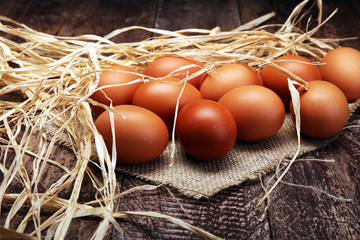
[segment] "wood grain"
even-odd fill
[[[359,50],[360,48],[360,31],[359,18],[358,14],[356,14],[360,12],[360,5],[359,1],[355,0],[339,1],[341,0],[332,0],[327,3],[327,7],[323,10],[324,18],[330,15],[334,10],[338,9],[338,10],[334,17],[329,20],[328,24],[324,25],[319,31],[318,35],[324,37],[352,38],[356,37],[356,39],[345,41],[340,42],[341,46],[347,46],[352,47]]]
[[[356,239],[360,237],[359,177],[359,140],[360,136],[359,123],[359,108],[348,122],[349,128],[343,131],[336,140],[324,148],[312,152],[302,157],[302,161],[294,164],[285,176],[284,181],[302,186],[291,186],[287,184],[280,184],[270,197],[269,219],[273,239]],[[359,12],[360,4],[353,1],[342,2],[338,1],[326,1],[324,7],[323,15],[324,19],[328,16],[338,7],[338,13],[316,33],[318,37],[353,37],[358,35],[360,29],[345,27],[348,23],[353,26],[355,19],[352,13]],[[342,46],[349,46],[359,49],[360,40],[339,41]],[[286,14],[287,1],[277,1],[277,7]],[[312,161],[306,159],[327,159],[334,160],[334,163]],[[326,193],[342,198],[352,200],[349,202],[331,197]],[[317,16],[317,12],[313,12],[314,16]],[[266,176],[267,181],[271,176]]]
[[[94,217],[88,217],[90,218],[74,219],[70,227],[68,233],[68,239],[90,239],[101,219]],[[42,193],[49,189],[49,188],[63,176],[63,170],[51,164],[46,164],[40,182],[37,186],[37,192]],[[48,159],[56,160],[60,164],[71,170],[72,170],[75,164],[75,155],[68,149],[59,145],[56,145]],[[85,175],[79,197],[78,202],[81,203],[87,202],[95,200],[96,189],[94,188],[88,175]],[[10,229],[16,229],[30,210],[30,207],[20,209],[12,219],[9,225]],[[20,193],[24,188],[22,179],[14,180],[8,188],[7,193]],[[34,158],[26,155],[22,160],[29,177],[31,180],[33,173]],[[0,224],[3,226],[13,203],[4,201],[2,204],[1,211]],[[70,185],[57,192],[52,193],[63,199],[69,199],[74,185]],[[44,221],[50,217],[54,212],[51,210],[41,209],[41,220]],[[31,218],[26,225],[25,232],[30,234],[34,229],[34,224]],[[7,158],[2,160],[6,161],[6,165],[10,165],[14,156],[14,152],[10,151]],[[90,168],[97,178],[101,179],[100,172],[95,169],[91,169],[91,164]],[[2,181],[4,175],[0,173],[0,180]]]
[[[335,141],[323,148],[303,156],[301,161],[295,163],[283,180],[287,182],[312,187],[320,190],[281,183],[270,196],[268,208],[265,203],[257,206],[259,200],[264,194],[260,181],[250,181],[224,190],[208,199],[195,200],[183,196],[174,189],[162,187],[156,190],[136,192],[121,198],[117,204],[119,211],[126,210],[155,211],[176,217],[225,239],[360,239],[360,172],[359,168],[360,152],[360,131],[359,126],[360,112],[359,108],[348,123],[349,127],[343,131]],[[82,34],[95,34],[103,36],[118,28],[135,25],[173,30],[197,27],[209,29],[218,26],[223,30],[230,30],[257,17],[272,11],[277,12],[277,16],[267,23],[282,23],[298,1],[279,0],[228,0],[224,1],[156,0],[121,1],[117,0],[77,0],[71,1],[49,0],[0,1],[0,14],[19,21],[37,30],[53,34],[72,36]],[[197,235],[181,228],[168,221],[142,217],[129,217],[118,221],[122,229],[124,239],[203,239]],[[329,0],[324,2],[324,19],[336,8],[340,8],[338,12],[329,22],[320,29],[318,36],[327,37],[348,37],[359,36],[360,29],[359,22],[360,3],[356,0]],[[99,223],[100,218],[91,217],[74,219],[66,239],[89,239]],[[141,185],[150,183],[118,172],[118,187],[122,191]],[[51,157],[70,167],[74,158],[73,153],[58,145]],[[139,41],[150,37],[151,33],[143,31],[133,31],[112,39],[116,42],[129,41]],[[94,196],[94,189],[86,176],[79,201],[84,202],[91,200]],[[47,188],[50,182],[60,174],[56,168],[50,167],[44,175],[44,184],[40,187]],[[29,210],[25,208],[20,210],[10,225],[14,230]],[[0,224],[3,225],[10,208],[10,203],[2,203],[1,209]],[[113,229],[109,229],[106,239],[123,239],[122,234]],[[360,40],[342,41],[342,45],[360,49]],[[71,185],[58,195],[65,198],[70,195]],[[11,192],[18,192],[21,187],[18,183],[11,187]],[[352,200],[348,202],[331,197],[325,193]],[[334,162],[308,161],[314,159],[334,159]],[[271,173],[263,177],[266,184],[270,179]],[[29,169],[31,169],[31,159],[25,160]],[[49,212],[43,211],[43,218],[49,217]],[[27,227],[28,233],[34,227],[29,223]]]
[[[50,1],[34,0],[21,0],[17,1],[0,1],[0,15],[6,16],[37,30],[52,34],[56,34],[60,29],[64,21],[70,14],[73,9],[73,7],[70,1],[48,0]]]
[[[216,195],[208,199],[194,200],[182,196],[173,189],[168,189],[162,188],[149,192],[138,192],[122,198],[119,206],[119,210],[125,210],[156,211],[176,217],[226,239],[259,239],[270,239],[268,223],[266,219],[266,213],[263,205],[256,207],[258,198],[263,194],[257,183],[249,182],[238,186],[227,189]],[[171,223],[160,219],[137,218],[133,218],[121,221],[121,227],[127,231],[123,234],[125,239],[202,239],[202,238]],[[125,178],[123,189],[134,187],[140,184],[146,184],[146,182],[131,178]],[[118,232],[114,230],[114,239],[121,239]]]
[[[360,222],[359,218],[360,214],[360,194],[359,147],[360,130],[358,126],[354,128],[345,129],[336,140],[324,148],[317,150],[302,157],[303,161],[294,164],[290,170],[285,176],[284,181],[304,186],[310,186],[310,188],[282,184],[277,187],[271,197],[271,203],[269,211],[270,224],[274,235],[274,239],[316,239],[320,238],[327,239],[358,239],[360,236]],[[358,125],[359,116],[360,111],[357,111],[354,117],[349,121],[349,125]],[[323,159],[334,160],[334,163],[311,161],[306,159]],[[340,200],[330,196],[327,194],[331,194],[342,199]],[[348,199],[351,201],[344,201]]]
[[[238,4],[236,0],[228,0],[226,1],[214,0],[210,2],[204,1],[180,0],[169,1],[165,0],[159,0],[159,8],[157,12],[157,16],[155,22],[155,27],[158,28],[170,30],[177,30],[191,28],[198,28],[211,29],[215,27],[219,27],[223,30],[230,30],[240,25]]]
[[[71,36],[86,34],[95,34],[100,36],[104,36],[114,30],[125,27],[132,26],[141,26],[150,28],[152,27],[156,10],[156,1],[154,0],[121,1],[101,0],[86,1],[78,0],[73,2],[74,6],[73,11],[69,12],[70,16],[65,20],[58,34],[63,35]],[[151,36],[151,33],[139,30],[133,30],[133,31],[123,34],[112,39],[111,40],[115,42],[120,42],[141,41]]]

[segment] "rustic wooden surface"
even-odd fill
[[[284,179],[285,183],[278,185],[265,204],[257,205],[264,192],[260,181],[249,181],[224,190],[208,199],[195,200],[183,196],[174,189],[169,189],[173,195],[165,188],[147,192],[137,192],[122,198],[118,205],[119,210],[155,211],[177,217],[225,239],[360,239],[360,121],[360,108],[349,121],[348,126],[335,141],[323,148],[305,155],[300,162],[295,163]],[[192,0],[77,0],[71,1],[49,0],[0,1],[0,14],[14,19],[40,31],[65,36],[90,33],[102,36],[115,29],[135,25],[173,30],[188,28],[204,28],[209,29],[218,26],[224,30],[228,30],[274,10],[277,14],[269,23],[282,23],[298,1],[276,0],[261,0],[257,1],[247,0],[208,1]],[[197,235],[164,220],[135,217],[119,220],[125,239],[203,239]],[[339,11],[320,31],[318,36],[335,37],[347,37],[360,36],[360,2],[356,0],[345,1],[335,0],[324,1],[324,16],[328,16],[337,7]],[[83,218],[74,220],[67,236],[68,239],[89,239],[96,228],[99,218]],[[120,191],[148,183],[136,178],[118,173]],[[115,41],[137,41],[151,37],[150,33],[142,31],[133,31],[115,39]],[[54,154],[57,160],[70,163],[73,158],[72,153],[58,145]],[[9,207],[8,203],[2,203],[0,224],[3,224]],[[351,46],[360,50],[360,40],[342,41],[343,46]],[[122,239],[121,234],[112,228],[107,235],[107,239]],[[21,211],[10,226],[15,227],[21,220]],[[308,160],[315,159],[333,159],[335,162],[321,162]],[[272,175],[263,176],[262,181],[266,184]],[[91,190],[85,186],[82,192],[91,194]],[[331,194],[344,199],[337,199],[325,193]],[[286,183],[298,184],[303,186],[295,186]],[[20,186],[13,186],[14,192]],[[49,174],[57,174],[49,169]]]

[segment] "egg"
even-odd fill
[[[133,95],[142,82],[129,83],[136,80],[140,78],[137,72],[133,69],[129,67],[120,65],[115,65],[107,68],[102,71],[100,80],[97,86],[97,90],[90,96],[90,98],[100,103],[110,106],[111,101],[114,106],[124,104],[131,104],[132,99]],[[98,115],[102,113],[105,109],[101,107],[96,106],[92,106],[93,111]],[[113,84],[114,86],[109,87]],[[104,88],[100,90],[103,86]]]
[[[285,117],[285,108],[279,96],[271,90],[265,87],[256,85],[249,85],[236,88],[226,93],[219,99],[219,103],[226,107],[233,115],[237,126],[237,139],[241,141],[254,142],[261,141],[269,138],[276,134],[283,124]]]
[[[154,113],[142,107],[130,105],[119,105],[114,107],[114,110],[118,112],[121,116],[114,114],[114,125],[116,146],[117,158],[117,162],[121,164],[137,164],[150,161],[160,156],[167,146],[169,139],[169,134],[166,126],[162,119]],[[95,124],[98,131],[102,136],[109,152],[111,152],[113,139],[110,122],[110,113],[106,110],[96,119]]]
[[[273,60],[273,63],[287,70],[306,81],[321,80],[322,78],[320,71],[318,67],[312,63],[312,61],[304,57],[296,55],[290,55],[279,57]],[[290,105],[291,98],[290,92],[288,86],[288,80],[289,76],[283,72],[267,64],[261,71],[261,75],[265,86],[272,90],[279,95],[283,102],[286,108]]]
[[[155,113],[163,119],[167,126],[169,130],[172,130],[173,126],[176,109],[177,102],[179,97],[179,110],[185,105],[190,102],[196,100],[202,99],[201,95],[197,88],[190,84],[185,82],[179,82],[182,80],[175,78],[169,77],[159,81],[146,82],[141,86],[137,90],[134,94],[132,104],[143,107]]]
[[[328,81],[334,84],[341,89],[349,101],[354,101],[360,98],[360,51],[353,48],[347,47],[341,47],[330,51],[324,56],[319,67],[324,81]]]
[[[333,136],[342,130],[346,123],[349,115],[349,108],[347,100],[342,91],[332,83],[325,81],[312,81],[308,83],[308,90],[299,87],[300,99],[300,111],[301,133],[312,138],[327,138]],[[290,113],[294,122],[295,116],[293,108],[293,102],[290,105]]]
[[[144,74],[153,77],[157,78],[164,77],[170,74],[174,77],[181,79],[183,79],[203,69],[203,65],[199,62],[189,57],[173,56],[164,56],[156,59],[148,64],[145,69]],[[198,89],[199,87],[206,76],[207,75],[206,71],[197,76],[187,81]],[[185,67],[189,65],[198,65],[191,67],[187,68]],[[178,71],[177,70],[181,68],[185,68]]]
[[[200,93],[202,94],[203,98],[218,101],[222,95],[231,90],[237,87],[248,85],[262,85],[262,78],[255,69],[245,64],[239,63],[232,63],[221,66],[207,76],[200,88]]]
[[[184,150],[191,156],[204,161],[212,161],[226,156],[231,150],[235,144],[236,140],[236,124],[232,115],[225,107],[214,101],[203,99],[201,100],[193,101],[184,106],[178,115],[176,126],[176,134],[179,141]]]

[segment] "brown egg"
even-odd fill
[[[315,80],[322,80],[321,75],[319,68],[315,65],[308,59],[304,57],[296,55],[288,55],[274,59],[273,63],[287,70],[301,78],[307,82]],[[283,102],[286,107],[290,107],[289,106],[291,99],[290,93],[288,85],[288,80],[289,76],[281,71],[269,65],[266,65],[261,72],[262,77],[264,82],[264,86],[269,88],[279,95]]]
[[[158,78],[160,77],[164,77],[172,73],[175,78],[183,79],[199,71],[203,68],[203,65],[199,62],[189,57],[185,58],[186,57],[174,56],[164,56],[156,59],[150,63],[148,65],[145,70],[144,74],[149,76]],[[188,80],[188,82],[197,88],[199,88],[202,82],[207,75],[206,71],[198,76]],[[188,68],[185,67],[189,65],[198,65]],[[177,70],[184,67],[186,68],[182,70]]]
[[[122,104],[130,104],[132,100],[133,95],[142,82],[138,82],[129,84],[128,83],[136,80],[140,78],[135,70],[129,67],[120,65],[115,65],[105,69],[102,73],[102,75],[99,81],[97,88],[113,85],[114,86],[104,88],[93,93],[90,98],[98,102],[109,106],[111,101],[114,106]],[[97,106],[92,106],[93,111],[98,115],[102,113],[105,109]]]
[[[114,107],[114,110],[121,114],[122,116],[114,115],[115,139],[116,143],[117,159],[118,163],[125,164],[136,164],[150,161],[161,155],[167,146],[169,139],[169,134],[166,125],[159,116],[144,108],[131,105],[119,105]],[[111,152],[112,146],[112,134],[110,122],[110,115],[108,111],[104,111],[95,121],[95,125],[97,129],[102,136],[109,152]]]
[[[231,113],[223,106],[217,102],[211,100],[204,99],[193,101],[184,106],[178,115],[176,127],[176,133],[179,141],[184,150],[190,155],[200,160],[209,161],[218,159],[223,157],[231,151],[236,141],[236,123]]]
[[[300,98],[300,112],[301,132],[305,135],[315,138],[325,138],[330,137],[338,133],[346,124],[349,114],[349,109],[347,99],[341,90],[333,84],[325,81],[312,81],[308,83],[308,91],[303,88],[299,88]],[[290,108],[290,113],[294,122],[295,116],[293,108],[293,104],[291,101]]]
[[[327,53],[322,60],[323,65],[319,66],[323,79],[332,83],[339,87],[343,92],[349,101],[354,101],[360,98],[360,51],[352,48],[346,47],[340,47],[342,48],[337,48]]]
[[[178,98],[180,97],[179,102],[178,110],[180,111],[183,106],[192,101],[202,99],[202,97],[198,89],[194,86],[188,83],[183,82],[183,83],[180,82],[181,80],[177,78],[168,77],[160,81],[156,81],[146,82],[138,88],[133,97],[132,104],[143,107],[153,112],[162,118],[166,124],[169,130],[173,129],[174,120]]]
[[[231,112],[235,119],[237,127],[237,139],[243,141],[259,141],[267,139],[276,134],[283,124],[285,117],[285,108],[279,96],[271,90],[263,86],[251,85],[236,88],[226,93],[219,99],[219,103],[225,106]]]
[[[262,85],[263,83],[262,79],[259,73],[253,68],[245,64],[237,63],[232,63],[221,66],[217,69],[206,78],[202,84],[200,88],[200,93],[202,94],[203,98],[218,101],[222,95],[235,88],[246,85]]]

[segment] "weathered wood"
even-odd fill
[[[73,9],[72,3],[67,1],[57,1],[53,0],[47,1],[31,0],[29,1],[1,1],[0,6],[0,14],[24,24],[36,30],[52,34],[57,34],[60,30],[65,20],[70,16]],[[90,218],[86,219],[74,219],[73,223],[70,227],[68,235],[69,239],[78,238],[89,239],[98,226],[92,222],[99,222],[99,218]],[[38,191],[41,192],[48,188],[62,176],[62,171],[57,167],[47,164],[41,180],[41,184],[38,185]],[[59,145],[54,148],[50,158],[71,169],[74,165],[74,155],[71,151]],[[89,178],[85,177],[81,195],[80,201],[84,202],[94,200],[95,189],[92,186]],[[10,223],[10,229],[16,229],[17,227],[29,210],[29,208],[25,208],[20,210]],[[2,205],[0,223],[3,225],[12,203],[3,202]],[[19,181],[14,181],[6,193],[20,193],[23,187]],[[67,199],[70,195],[73,187],[69,186],[56,194],[60,197]],[[27,157],[22,160],[26,168],[29,172],[31,178],[33,158]],[[25,232],[30,233],[35,229],[31,218],[27,225]],[[42,210],[42,219],[44,220],[51,216],[50,211]],[[6,161],[9,165],[14,157],[10,154]],[[1,180],[4,175],[0,175]]]
[[[264,204],[255,207],[264,192],[259,181],[248,182],[226,189],[208,199],[194,200],[183,196],[174,189],[161,188],[151,191],[136,192],[121,198],[118,204],[118,211],[127,210],[154,211],[171,215],[226,239],[360,239],[360,187],[359,154],[360,132],[359,127],[360,111],[359,109],[349,123],[358,127],[345,129],[337,140],[326,147],[303,156],[303,161],[294,164],[283,181],[314,187],[324,192],[320,192],[312,189],[292,186],[283,183],[278,186],[270,196],[269,209]],[[196,27],[210,29],[219,25],[222,30],[230,30],[257,17],[274,10],[279,14],[268,23],[282,23],[298,1],[279,0],[269,1],[236,0],[223,1],[157,0],[145,1],[89,0],[61,1],[60,0],[0,1],[0,14],[12,18],[37,30],[53,34],[65,35],[94,34],[103,36],[115,29],[135,25],[173,30]],[[201,239],[199,236],[164,220],[141,217],[133,217],[119,220],[125,239]],[[324,19],[337,7],[339,12],[319,30],[318,37],[351,37],[360,35],[359,22],[360,3],[356,0],[343,1],[339,0],[324,1]],[[74,219],[68,233],[67,239],[89,239],[99,223],[98,217]],[[118,184],[122,191],[148,183],[133,177],[118,173]],[[138,41],[150,37],[150,33],[143,31],[133,31],[112,39],[116,42],[127,41]],[[70,164],[74,157],[72,153],[58,145],[51,158],[56,159],[60,162]],[[94,196],[94,189],[86,176],[79,201],[84,202],[91,200]],[[57,169],[50,167],[44,176],[44,188],[49,186],[51,178],[58,176]],[[10,224],[14,230],[28,210],[23,208]],[[0,224],[3,224],[10,207],[8,203],[2,203],[1,210]],[[121,234],[115,230],[109,230],[107,239],[121,239]],[[351,46],[360,49],[360,40],[340,42],[345,46]],[[328,159],[335,159],[334,163],[308,161],[307,158]],[[323,193],[325,192],[344,198],[350,198],[351,202],[335,199]],[[71,185],[58,195],[66,198],[70,194]],[[20,186],[15,185],[10,191],[19,192]],[[265,182],[269,181],[270,174],[264,177]],[[27,232],[33,228],[30,221]],[[44,210],[44,218],[50,215]],[[29,161],[27,167],[32,168]]]
[[[103,36],[118,28],[136,25],[148,27],[152,27],[156,6],[155,1],[88,1],[43,1],[34,0],[30,1],[4,1],[0,3],[0,14],[22,23],[36,30],[52,34],[59,35],[73,36],[83,34],[94,34]],[[67,239],[90,239],[102,219],[93,217],[95,218],[88,218],[74,219],[67,234]],[[74,155],[66,148],[59,145],[55,147],[54,152],[49,158],[55,160],[71,169],[74,164]],[[46,167],[39,190],[41,192],[52,184],[61,176],[59,169],[50,165]],[[88,176],[85,176],[79,198],[79,202],[87,202],[95,199],[96,192]],[[142,31],[133,31],[111,39],[116,42],[125,41],[139,41],[147,38],[151,36],[150,32]],[[15,229],[19,224],[27,213],[28,209],[22,209],[11,221],[10,228]],[[10,203],[3,203],[0,222],[3,225],[11,205]],[[14,182],[7,193],[20,193],[22,189],[22,185],[18,182]],[[68,199],[71,193],[73,186],[69,186],[57,194],[63,198]],[[32,170],[32,158],[23,159],[27,169]],[[34,227],[30,219],[25,232],[32,232]],[[51,216],[44,211],[44,219]],[[119,175],[118,180],[121,184],[123,176]],[[9,155],[8,162],[13,158]],[[107,237],[111,237],[110,230]],[[0,180],[4,176],[0,174]],[[95,170],[95,174],[100,172]]]
[[[205,1],[179,0],[169,1],[163,0],[159,0],[159,6],[155,23],[155,27],[158,28],[170,30],[177,30],[191,28],[198,28],[211,29],[215,27],[219,27],[223,30],[230,30],[240,25],[238,4],[236,0],[231,0],[223,1],[217,0],[209,2]]]
[[[125,1],[105,0],[99,0],[85,1],[79,0],[74,2],[74,9],[63,24],[58,34],[67,36],[71,35],[94,34],[101,36],[104,36],[117,29],[132,26],[141,26],[149,28],[153,26],[153,22],[156,10],[156,0]],[[141,30],[132,30],[132,31],[115,37],[110,40],[117,42],[141,41],[151,36],[151,33]]]
[[[69,17],[71,12],[73,11],[73,7],[70,1],[65,1],[51,0],[47,1],[35,0],[21,0],[17,1],[0,1],[0,15],[5,16],[17,21],[37,30],[52,34],[56,34],[61,27],[65,19]]]
[[[94,217],[92,218],[74,219],[74,223],[70,227],[68,236],[70,240],[73,237],[87,239],[93,234],[97,227],[95,223],[99,223],[100,219]],[[50,164],[46,164],[40,182],[37,186],[37,191],[40,193],[44,193],[48,189],[63,176],[63,172],[60,168]],[[73,169],[75,162],[75,155],[68,149],[59,145],[56,145],[48,159],[56,160],[58,163],[71,170]],[[88,175],[85,175],[79,197],[78,202],[81,203],[87,202],[95,200],[96,189],[94,188]],[[25,208],[22,208],[12,219],[10,223],[10,229],[16,229],[24,218],[30,209],[29,207]],[[24,190],[23,181],[19,180],[13,180],[8,189],[7,193],[20,193]],[[5,201],[2,204],[0,223],[3,226],[13,203]],[[34,158],[29,156],[25,156],[22,161],[26,169],[31,180],[33,173]],[[70,185],[58,192],[53,192],[59,197],[65,199],[69,199],[74,185]],[[51,210],[43,209],[41,212],[42,221],[44,221],[50,217],[54,212]],[[34,229],[33,220],[30,218],[25,230],[26,233],[31,233]],[[14,157],[13,151],[11,151],[6,159],[6,165],[10,165]],[[98,178],[101,178],[99,171],[92,169],[92,170]],[[0,180],[4,179],[1,173]],[[84,234],[84,229],[86,229]]]
[[[270,239],[269,228],[266,218],[266,213],[263,205],[256,207],[258,198],[264,193],[257,182],[248,182],[241,185],[229,188],[214,196],[208,199],[197,200],[184,197],[173,189],[168,189],[162,188],[148,192],[138,192],[123,197],[120,201],[119,210],[124,210],[155,211],[179,218],[195,226],[199,227],[225,239]],[[181,228],[172,223],[154,218],[151,219],[147,218],[134,217],[119,221],[124,231],[124,238],[127,239],[203,239],[197,235]],[[148,183],[132,178],[125,178],[123,189],[134,187]],[[114,239],[121,239],[118,232],[114,230]]]
[[[360,48],[360,30],[359,19],[360,5],[359,1],[355,0],[349,0],[345,1],[337,0],[330,1],[326,1],[326,7],[323,12],[324,18],[328,16],[336,9],[338,10],[334,17],[329,20],[329,22],[322,27],[317,35],[324,37],[352,38],[358,38],[353,40],[343,41],[340,42],[341,46],[349,46],[359,50]]]
[[[273,239],[360,239],[360,227],[359,170],[358,166],[360,158],[359,151],[360,136],[359,123],[359,108],[347,124],[351,127],[344,130],[335,141],[324,148],[312,152],[302,157],[302,161],[294,164],[284,178],[285,182],[301,185],[305,187],[280,184],[270,196],[269,219]],[[358,25],[359,19],[356,13],[360,11],[360,2],[352,1],[326,1],[324,4],[323,19],[329,16],[335,8],[339,8],[338,13],[316,33],[318,37],[358,37],[360,29]],[[360,40],[355,40],[339,42],[342,46],[349,46],[359,49]],[[284,11],[289,1],[278,1],[277,6]],[[327,162],[311,161],[310,159],[333,160],[336,162]],[[343,199],[351,199],[350,202],[330,197],[327,193]],[[271,176],[266,176],[267,181]]]
[[[261,1],[243,0],[239,0],[240,17],[241,21],[242,24],[246,24],[246,23],[251,21],[258,17],[262,16],[271,12],[276,11],[274,2],[272,1]],[[273,19],[272,19],[265,23],[272,22],[273,22]]]
[[[360,200],[359,196],[360,190],[360,172],[358,167],[360,158],[359,150],[360,144],[359,140],[360,136],[359,123],[358,121],[360,110],[349,124],[352,125],[358,125],[354,128],[348,128],[342,132],[339,138],[326,147],[308,154],[302,157],[303,161],[294,164],[285,176],[284,181],[291,183],[309,187],[290,186],[286,184],[281,184],[276,188],[271,196],[271,202],[269,210],[270,223],[274,239],[317,239],[321,238],[326,239],[358,239],[360,236]],[[334,162],[321,162],[311,161],[311,159],[330,160],[334,160]],[[343,199],[341,200],[331,197],[327,193]],[[348,199],[351,201],[344,201]],[[319,190],[311,189],[315,188]]]

